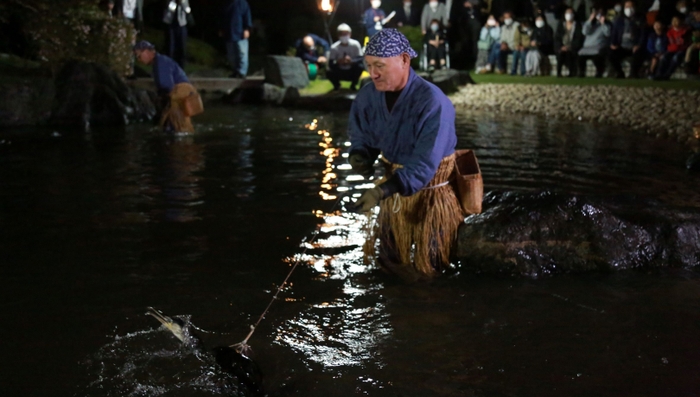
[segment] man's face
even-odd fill
[[[310,37],[310,36],[306,36],[303,41],[304,45],[308,50],[312,50],[313,49],[315,44],[313,38]]]
[[[377,90],[380,91],[396,91],[402,89],[407,81],[410,65],[410,57],[405,53],[398,56],[387,58],[383,58],[367,55],[365,58],[367,69]]]
[[[661,35],[663,31],[663,27],[661,23],[659,22],[655,22],[653,26],[654,30],[657,35]]]
[[[140,62],[144,64],[149,65],[151,64],[155,55],[154,51],[150,50],[138,50],[134,52],[135,54],[136,59]]]

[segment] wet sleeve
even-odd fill
[[[349,154],[359,154],[365,157],[372,163],[376,160],[380,152],[378,148],[373,147],[370,132],[368,128],[368,116],[367,112],[368,106],[364,106],[360,105],[365,98],[358,97],[353,103],[351,109],[349,121],[348,133],[351,144]]]

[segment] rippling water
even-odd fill
[[[167,138],[148,126],[131,126],[124,131],[104,130],[85,136],[68,131],[18,130],[0,132],[0,234],[3,324],[0,328],[0,390],[4,395],[61,396],[187,396],[220,395],[215,368],[207,367],[144,314],[145,306],[154,306],[169,314],[189,314],[208,347],[241,341],[295,261],[302,264],[251,340],[256,359],[266,375],[266,389],[285,395],[314,396],[365,394],[375,396],[622,396],[697,395],[700,388],[700,283],[695,272],[648,274],[630,272],[611,275],[563,276],[537,280],[499,279],[458,273],[426,285],[406,285],[361,262],[362,217],[332,209],[337,197],[360,194],[351,187],[364,183],[353,178],[345,164],[347,114],[328,114],[273,108],[211,108],[199,121],[198,135]],[[660,199],[670,206],[698,206],[698,178],[684,173],[685,149],[672,142],[655,140],[617,128],[534,117],[469,114],[458,119],[460,146],[477,150],[487,190],[534,191],[546,189],[585,194],[630,194]],[[301,242],[319,228],[315,242]]]

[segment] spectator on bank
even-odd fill
[[[667,51],[668,43],[668,39],[663,24],[659,21],[655,21],[652,32],[648,35],[647,42],[646,51],[648,55],[649,65],[649,78],[653,78],[660,60]]]
[[[660,11],[660,0],[653,0],[647,9],[645,13],[646,18],[647,26],[652,27],[655,21],[656,21]]]
[[[403,0],[402,4],[395,10],[396,14],[393,21],[397,27],[410,26],[418,26],[420,23],[420,12],[414,3],[410,0]]]
[[[594,10],[594,0],[565,0],[564,2],[567,8],[573,9],[575,17],[575,20],[581,22],[585,21],[587,16],[591,14]]]
[[[430,0],[424,7],[421,14],[421,29],[424,36],[428,32],[430,28],[430,24],[433,19],[437,19],[442,26],[447,26],[449,17],[448,12],[444,3],[440,3],[436,0]]]
[[[530,47],[525,59],[525,71],[527,76],[537,76],[543,74],[543,71],[550,71],[550,65],[548,61],[548,55],[553,54],[553,35],[552,28],[547,25],[543,16],[541,15],[535,19],[535,28],[531,36]]]
[[[229,65],[233,72],[230,77],[237,78],[245,78],[247,74],[249,65],[249,39],[253,24],[251,12],[248,2],[245,0],[228,0],[223,12],[223,28],[221,34],[225,41],[226,54]]]
[[[482,27],[477,45],[478,49],[476,68],[476,73],[489,73],[496,67],[499,57],[501,43],[500,40],[500,27],[498,22],[493,15],[489,15],[486,24]]]
[[[446,60],[446,53],[445,49],[446,35],[438,19],[433,19],[430,24],[428,32],[424,36],[423,40],[427,50],[427,54],[426,54],[429,64],[430,70],[445,68]]]
[[[100,9],[104,10],[108,15],[108,16],[113,17],[115,13],[114,8],[115,5],[114,0],[102,0],[100,3]]]
[[[569,72],[568,76],[573,77],[577,76],[578,51],[581,49],[584,39],[582,32],[582,24],[574,20],[574,14],[573,9],[569,8],[565,12],[564,17],[564,21],[557,29],[554,40],[554,47],[557,58],[557,77],[562,77],[562,67],[566,66]]]
[[[503,13],[503,25],[501,26],[500,45],[500,49],[498,55],[498,67],[496,71],[497,74],[501,74],[506,73],[507,61],[507,56],[517,50],[518,46],[515,39],[515,33],[518,31],[520,23],[514,21],[510,12]]]
[[[366,28],[367,34],[370,38],[383,29],[383,24],[389,21],[385,21],[386,17],[386,13],[381,9],[381,0],[371,0],[371,7],[365,11],[363,18],[364,23]]]
[[[532,31],[529,20],[524,18],[520,23],[514,34],[514,42],[515,46],[513,50],[513,54],[511,71],[510,75],[517,75],[518,65],[520,66],[520,74],[525,75],[526,70],[525,59],[530,47]]]
[[[554,30],[557,29],[560,24],[561,13],[563,6],[563,0],[537,0],[537,7],[538,9],[544,17],[546,24]]]
[[[611,28],[602,11],[599,9],[592,12],[589,19],[585,22],[582,28],[584,39],[583,47],[578,51],[578,72],[580,77],[585,77],[586,73],[586,64],[589,59],[594,63],[596,70],[595,77],[599,78],[603,76],[609,45],[611,32]]]
[[[186,44],[188,33],[188,25],[194,25],[189,0],[170,0],[164,12],[163,21],[167,27],[166,41],[167,55],[175,61],[180,67],[184,69],[186,54]]]
[[[700,6],[696,7],[693,11],[689,13],[688,19],[686,20],[686,24],[690,29],[695,30],[700,30]]]
[[[687,49],[684,63],[685,67],[685,71],[688,77],[697,77],[700,73],[700,30],[693,30],[691,34],[691,40]]]
[[[143,27],[143,0],[116,0],[114,3],[114,10],[116,11],[117,15],[125,19],[131,23],[137,31],[141,31]]]
[[[606,14],[608,20],[612,22],[616,20],[619,17],[623,15],[623,11],[624,7],[623,3],[619,2],[616,2],[613,7],[614,8],[609,9]]]
[[[338,26],[337,31],[339,40],[332,45],[328,59],[328,70],[326,76],[333,85],[335,91],[340,89],[340,81],[350,81],[351,85],[350,90],[356,91],[358,82],[363,70],[363,52],[362,47],[358,41],[351,38],[352,31],[349,25],[343,23]]]
[[[668,80],[674,72],[678,65],[684,60],[686,51],[688,49],[690,40],[688,29],[682,25],[682,20],[680,16],[675,16],[672,20],[671,28],[667,32],[668,44],[667,51],[660,60],[653,78],[656,80]]]
[[[624,58],[632,57],[629,78],[639,78],[639,72],[644,61],[645,57],[645,22],[636,16],[633,0],[624,2],[624,10],[623,14],[616,18],[612,26],[611,32],[609,58],[611,64],[616,74],[615,78],[624,78],[625,76],[621,63]]]
[[[309,33],[304,37],[296,42],[296,56],[302,59],[306,64],[316,64],[319,68],[326,65],[330,51],[330,47],[328,42],[322,38],[314,34]]]

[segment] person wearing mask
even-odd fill
[[[526,76],[537,76],[542,74],[543,70],[550,70],[547,56],[553,53],[553,33],[552,28],[547,25],[542,14],[535,19],[535,28],[531,36],[530,48],[526,56],[525,62]],[[546,68],[542,66],[547,66]]]
[[[570,8],[574,10],[575,20],[578,21],[584,21],[588,15],[594,11],[594,0],[565,0],[564,2],[567,8]]]
[[[169,0],[168,4],[164,12],[163,21],[167,27],[167,32],[166,39],[168,51],[168,56],[177,62],[180,67],[184,69],[186,54],[186,44],[188,32],[188,25],[193,25],[194,23],[191,13],[191,9],[189,4],[189,0]]]
[[[501,43],[500,44],[498,67],[496,71],[497,74],[501,74],[506,73],[507,61],[508,54],[511,54],[518,49],[518,44],[515,39],[515,35],[519,28],[519,23],[514,21],[510,12],[503,13],[503,25],[501,26],[500,39]]]
[[[478,44],[478,50],[476,66],[476,71],[478,74],[483,73],[489,73],[497,66],[501,46],[500,35],[501,30],[499,24],[494,15],[489,15],[486,24],[481,28]]]
[[[653,26],[653,30],[648,36],[646,50],[650,64],[649,65],[649,79],[653,79],[660,60],[667,51],[668,43],[668,39],[663,25],[660,21],[656,21]]]
[[[445,39],[445,34],[438,19],[433,19],[430,24],[429,31],[424,36],[424,42],[427,46],[427,56],[430,70],[438,69],[444,67],[446,62]]]
[[[624,2],[624,9],[623,14],[616,18],[612,26],[611,32],[610,45],[609,60],[616,74],[615,78],[624,78],[625,76],[621,63],[624,58],[632,57],[629,78],[639,78],[639,72],[644,61],[645,57],[645,25],[644,21],[636,16],[633,0]]]
[[[133,50],[136,59],[142,63],[153,67],[153,76],[158,95],[161,99],[162,114],[160,124],[166,132],[195,132],[190,117],[185,114],[185,99],[196,91],[189,81],[184,71],[170,58],[155,51],[155,46],[147,41],[140,41],[134,45]]]
[[[530,47],[532,30],[527,19],[523,19],[520,23],[514,34],[514,41],[515,45],[513,52],[511,75],[517,75],[518,65],[520,65],[520,74],[525,76],[526,69],[525,60]]]
[[[367,32],[367,33],[370,38],[383,29],[384,24],[388,23],[390,19],[388,19],[385,12],[380,8],[382,3],[380,0],[371,0],[371,7],[365,11],[363,19]]]
[[[557,77],[562,77],[562,69],[565,65],[569,72],[568,76],[573,77],[577,76],[577,72],[578,52],[583,44],[582,25],[574,19],[575,17],[573,9],[567,8],[564,14],[564,21],[557,29],[554,38],[554,48],[557,59]]]
[[[350,89],[356,92],[358,82],[363,70],[363,53],[362,48],[359,42],[351,38],[352,31],[349,25],[343,23],[338,26],[337,31],[339,40],[332,45],[328,59],[328,71],[326,76],[333,85],[335,91],[340,89],[340,81],[350,81],[351,85]]]
[[[582,30],[584,37],[583,47],[578,51],[578,71],[580,77],[585,77],[586,73],[586,64],[588,60],[592,60],[596,69],[595,77],[599,78],[603,76],[607,54],[609,46],[611,31],[610,25],[601,9],[592,11],[590,18],[584,24]]]
[[[114,3],[114,9],[118,15],[122,17],[128,21],[134,26],[137,31],[141,31],[143,27],[143,0],[116,0]]]
[[[395,10],[396,14],[393,20],[397,27],[409,26],[418,26],[420,23],[420,14],[415,5],[411,0],[403,0],[402,4]]]
[[[561,13],[563,6],[563,0],[537,0],[537,8],[544,17],[546,24],[553,29],[555,29],[559,26],[560,22]]]
[[[623,3],[617,2],[616,2],[613,7],[612,9],[608,10],[607,16],[607,20],[614,21],[619,17],[623,15],[623,10],[624,8]]]
[[[448,21],[448,17],[445,4],[440,3],[436,0],[430,0],[424,7],[421,16],[421,26],[422,34],[424,35],[428,32],[430,28],[430,24],[433,19],[437,19],[442,26],[447,26]]]
[[[682,25],[682,20],[680,16],[675,16],[672,20],[671,28],[667,32],[668,44],[666,53],[661,58],[653,80],[668,80],[674,72],[677,66],[684,60],[686,51],[689,46],[690,39],[688,28]]]
[[[229,0],[224,10],[223,16],[224,26],[221,34],[225,40],[226,51],[227,59],[233,71],[231,77],[238,78],[245,78],[247,74],[248,70],[249,39],[252,28],[252,19],[250,7],[246,0]]]
[[[327,58],[330,52],[330,47],[328,41],[327,41],[315,34],[310,33],[296,42],[296,56],[298,57],[307,64],[314,64],[319,68],[326,65],[328,59]]]

